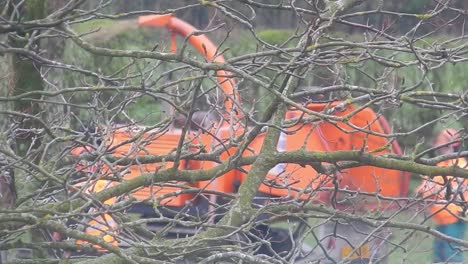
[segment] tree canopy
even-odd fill
[[[456,166],[437,166],[441,161],[467,157],[468,99],[465,77],[468,56],[464,24],[468,11],[466,1],[364,1],[360,0],[262,1],[144,1],[28,0],[24,1],[1,1],[0,44],[2,77],[0,95],[0,263],[27,263],[22,254],[36,263],[219,263],[291,263],[320,258],[347,263],[376,240],[386,244],[377,259],[413,263],[425,255],[427,237],[436,237],[458,243],[461,252],[468,248],[468,242],[444,235],[433,228],[425,208],[438,201],[429,196],[417,196],[413,190],[420,180],[442,175],[468,179],[468,169]],[[324,232],[336,233],[342,224],[362,231],[342,249],[342,259],[325,253],[331,242]],[[441,128],[455,128],[458,136],[444,146],[433,146],[432,138]],[[467,202],[451,189],[446,199],[466,210]],[[438,149],[457,142],[460,151],[437,156]]]

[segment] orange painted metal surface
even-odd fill
[[[317,122],[306,123],[300,122],[286,131],[280,138],[278,146],[278,151],[291,151],[303,149],[315,151],[361,150],[378,155],[399,152],[387,138],[360,131],[342,122],[333,123],[318,120]],[[357,168],[344,169],[335,175],[338,182],[338,186],[347,190],[374,193],[378,193],[385,196],[400,197],[407,194],[408,175],[400,171],[386,169],[368,166],[355,167]],[[293,164],[278,164],[266,177],[265,184],[260,187],[259,191],[274,196],[295,197],[305,189],[313,190],[319,187],[333,187],[333,178],[316,172],[312,167]],[[387,134],[382,125],[379,117],[369,108],[364,108],[349,118],[349,122],[356,127],[382,134]],[[251,146],[254,150],[259,151],[263,142],[264,135],[260,135],[252,142]],[[353,112],[357,108],[349,104],[343,111],[335,112],[335,116],[344,116]],[[300,111],[289,111],[285,119],[300,118],[304,114]],[[325,110],[326,104],[315,104],[307,106],[310,110],[319,111]],[[315,193],[313,199],[327,202],[328,194],[323,193]],[[301,196],[301,199],[312,198],[306,193]],[[335,102],[331,107],[338,105],[341,102]],[[246,175],[240,175],[241,180]]]
[[[181,133],[156,133],[146,132],[137,142],[127,143],[130,140],[135,137],[138,131],[131,131],[127,129],[120,129],[113,133],[110,147],[118,146],[112,153],[118,157],[136,157],[140,155],[175,155],[177,145],[181,137]],[[182,187],[175,187],[158,184],[151,184],[150,186],[137,190],[130,195],[140,200],[154,199],[170,193],[174,193],[183,189]],[[143,174],[154,173],[163,168],[171,168],[175,164],[172,162],[165,162],[161,163],[154,163],[129,166],[124,175],[124,180],[130,180]],[[187,200],[193,199],[193,194],[179,194],[160,200],[159,205],[170,206],[183,206]],[[188,169],[188,165],[185,160],[181,160],[179,167],[180,170]],[[178,185],[192,186],[190,184],[179,182],[172,182],[173,185],[180,184]],[[187,144],[191,140],[187,138]]]
[[[204,134],[200,135],[201,139],[201,143],[207,151],[211,151],[215,149],[222,148],[228,149],[220,154],[220,160],[223,161],[227,160],[229,156],[236,152],[236,147],[227,147],[227,146],[234,136],[238,136],[242,134],[243,130],[239,129],[235,131],[231,130],[230,127],[222,127],[216,134],[216,140],[212,135],[208,134]],[[198,182],[197,186],[202,189],[211,190],[227,193],[234,193],[235,191],[236,185],[239,181],[239,172],[236,170],[232,170],[216,178],[209,181],[202,181]],[[201,168],[210,168],[214,167],[218,164],[213,161],[205,161],[201,163]]]
[[[347,170],[347,174],[343,175],[342,185],[347,187],[352,190],[360,190],[364,192],[376,192],[386,196],[402,196],[406,190],[401,190],[401,172],[392,170],[368,166],[362,166]],[[356,132],[351,134],[350,149],[363,150],[366,152],[371,152],[375,155],[387,154],[391,145],[386,147],[388,141],[386,138],[362,132]],[[350,123],[357,127],[375,132],[381,134],[385,134],[374,112],[369,108],[365,108],[350,119]],[[348,130],[354,130],[350,126]],[[378,149],[385,148],[381,150]]]
[[[358,149],[364,148],[369,152],[386,145],[388,141],[385,137],[375,136],[362,132],[345,133],[341,130],[353,131],[354,129],[343,123],[335,125],[324,122],[318,125],[314,123],[308,124],[299,124],[289,129],[295,133],[281,136],[280,144],[284,144],[283,151],[297,150],[304,147],[308,150],[327,151]],[[368,192],[378,192],[383,195],[394,196],[406,195],[408,182],[408,177],[401,172],[366,166],[343,170],[339,175],[341,187]],[[304,188],[315,188],[321,185],[330,186],[331,180],[326,176],[318,174],[309,166],[303,167],[293,164],[280,164],[273,169],[266,180],[269,184],[261,186],[259,191],[277,196],[294,195]],[[192,35],[198,31],[194,27],[170,14],[165,15],[154,15],[139,17],[140,26],[163,27],[182,36],[186,37],[189,42],[193,46],[209,60],[216,62],[224,62],[224,57],[216,55],[218,51],[217,47],[204,35]],[[365,108],[350,118],[350,122],[356,126],[382,134],[389,133],[385,120],[378,116],[369,108]],[[225,192],[233,192],[232,181],[243,179],[242,172],[232,171],[210,182],[199,183],[198,186]],[[233,96],[240,102],[239,98],[235,93],[232,79],[226,77],[226,73],[218,70],[218,80],[226,94]],[[330,104],[311,104],[307,106],[310,110],[319,112],[329,108],[338,106],[340,102]],[[259,135],[250,146],[257,151],[263,142],[263,135]],[[339,112],[335,115],[347,115],[356,109],[352,106],[347,106],[344,111]],[[303,113],[290,111],[287,118],[298,117]],[[402,153],[395,141],[392,145],[394,153],[400,154]],[[228,112],[233,106],[231,101],[226,100],[226,108]],[[230,153],[224,152],[221,157],[222,161],[228,157]],[[375,153],[376,155],[388,153],[388,149]],[[203,166],[212,167],[214,163],[206,162]],[[222,131],[218,138],[226,138]],[[207,141],[210,137],[203,137],[202,141]]]
[[[86,230],[87,234],[100,237],[107,243],[113,246],[118,246],[118,243],[113,234],[115,234],[117,229],[117,224],[109,214],[105,213],[101,213],[88,222],[89,226]],[[98,179],[97,180],[89,182],[88,181],[82,182],[73,186],[72,190],[82,192],[86,194],[90,194],[98,192],[115,185],[112,181]],[[83,173],[91,174],[97,171],[104,173],[101,164],[90,163],[82,161],[76,166],[76,170]],[[72,149],[71,154],[74,155],[79,155],[93,152],[90,148],[82,147]],[[104,206],[110,206],[116,202],[116,198],[112,198],[104,201]],[[86,245],[88,242],[77,239],[76,243]],[[106,251],[101,247],[96,245],[96,249],[100,251]],[[91,212],[95,213],[96,209],[92,207]]]
[[[181,133],[155,133],[147,132],[140,138],[136,142],[134,139],[138,132],[137,130],[121,129],[117,129],[108,140],[108,147],[111,151],[108,153],[116,157],[129,158],[134,158],[140,155],[169,155],[174,154],[178,143],[181,137]],[[108,165],[100,164],[90,164],[82,163],[77,166],[77,170],[87,173],[98,171],[102,175],[111,178],[122,178],[122,182],[130,180],[143,174],[149,174],[154,173],[161,169],[171,168],[175,164],[172,162],[164,162],[162,163],[155,163],[126,166],[116,166],[111,169]],[[156,183],[147,187],[141,188],[128,195],[133,197],[141,201],[148,200],[153,201],[162,196],[168,196],[170,197],[158,200],[158,204],[165,206],[183,206],[188,200],[193,199],[193,194],[188,194],[169,195],[167,194],[175,194],[184,187],[168,186],[170,183],[163,185]],[[99,192],[118,183],[107,180],[97,180],[95,184],[90,188],[90,192]],[[179,167],[180,170],[191,169],[187,161],[181,160]],[[78,155],[84,152],[87,152],[85,148],[75,148],[72,152],[73,155]],[[179,185],[188,187],[193,185],[181,182],[172,182],[173,185]],[[115,199],[113,199],[105,203],[110,204],[114,203]],[[191,143],[188,138],[186,144]]]

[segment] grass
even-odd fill
[[[434,238],[429,234],[418,231],[414,233],[412,230],[391,228],[391,241],[396,246],[391,246],[390,249],[395,249],[388,257],[388,264],[395,264],[399,263],[403,264],[413,264],[432,263],[433,245]],[[411,219],[411,223],[421,223],[423,219],[422,215],[413,218],[413,214],[415,214],[416,210],[400,213],[391,221],[405,222]],[[305,240],[306,244],[312,247],[316,246],[317,242],[313,235],[308,235]],[[283,228],[290,228],[293,230],[295,224],[284,222],[276,223],[272,226]],[[322,223],[325,220],[309,219],[309,226],[314,227]],[[468,252],[464,252],[464,256],[465,260],[468,260]],[[464,240],[468,240],[468,233],[465,232]],[[431,222],[426,222],[429,227],[434,227]],[[315,229],[315,233],[318,234],[318,229]]]
[[[96,19],[85,22],[76,24],[73,25],[73,29],[80,34],[85,34],[85,39],[92,42],[96,44],[104,43],[121,34],[138,28],[138,22],[134,19],[122,20],[100,19]]]

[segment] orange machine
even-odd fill
[[[284,133],[281,137],[278,146],[278,151],[289,151],[303,148],[316,151],[361,150],[379,155],[391,152],[402,154],[396,142],[391,143],[391,147],[385,147],[389,142],[388,138],[359,131],[347,124],[340,122],[333,124],[321,121],[307,123],[301,122],[288,129],[289,133]],[[163,155],[174,154],[182,135],[181,130],[157,131],[147,131],[141,139],[133,140],[138,131],[130,129],[117,129],[108,139],[109,150],[117,157],[135,157],[139,155]],[[401,172],[367,166],[341,170],[338,175],[339,187],[351,190],[367,192],[396,197],[406,195],[408,187],[408,176]],[[259,191],[268,195],[293,197],[306,188],[311,190],[320,186],[331,186],[329,176],[319,174],[309,166],[304,167],[294,164],[279,164],[271,170]],[[224,62],[223,56],[218,53],[217,48],[204,34],[194,34],[198,31],[192,26],[172,15],[151,15],[138,18],[138,24],[145,27],[164,27],[172,32],[172,50],[175,51],[175,34],[181,35],[209,61]],[[353,126],[380,134],[390,134],[389,127],[384,118],[377,116],[371,108],[365,108],[350,116],[349,121]],[[235,184],[241,183],[245,175],[236,169],[212,181],[195,183],[195,186],[227,193],[235,192]],[[234,113],[236,108],[240,103],[240,99],[234,87],[235,83],[228,72],[219,70],[217,80],[225,94],[225,106],[228,113]],[[219,142],[226,141],[234,135],[243,134],[243,129],[235,129],[225,121],[215,133],[216,139],[210,134],[201,135],[198,143],[210,150],[219,146]],[[182,189],[182,187],[153,185],[136,191],[132,195],[140,200],[153,199]],[[154,172],[162,167],[174,166],[171,162],[155,164],[137,165],[128,166],[122,180],[130,179],[144,173]],[[196,198],[191,194],[181,194],[162,200],[159,205],[180,207]],[[205,168],[215,166],[214,162],[197,162],[185,161],[180,164],[179,169],[189,169],[201,166]],[[259,150],[263,142],[264,134],[260,134],[250,145],[251,150],[243,155],[251,155]],[[348,115],[358,108],[350,104],[343,110],[333,113],[338,116]],[[327,104],[312,104],[307,106],[312,111],[320,112],[326,110]],[[286,119],[301,118],[302,112],[295,110],[290,110],[287,114]],[[221,154],[221,159],[225,159],[236,150],[232,148]],[[320,196],[310,197],[311,192],[306,192],[299,198],[310,198],[319,199]],[[186,142],[193,140],[186,135]],[[75,155],[80,153],[79,149],[74,151]],[[112,167],[105,171],[112,173]]]
[[[137,155],[163,155],[174,154],[182,135],[181,129],[174,129],[167,131],[152,131],[146,132],[142,138],[136,141],[131,139],[139,132],[137,128],[116,129],[110,136],[108,144],[113,154],[119,157],[134,157]],[[185,22],[175,17],[171,14],[165,15],[151,15],[139,17],[138,24],[143,27],[163,27],[167,29],[171,32],[171,50],[175,53],[176,45],[175,33],[181,35],[209,61],[224,63],[225,59],[222,55],[218,53],[217,48],[204,34],[195,34],[197,29]],[[225,103],[226,112],[237,112],[233,110],[239,102],[239,97],[234,87],[234,80],[229,77],[229,73],[219,69],[217,72],[217,81],[225,93],[226,98]],[[144,200],[150,197],[155,198],[180,190],[181,187],[154,186],[138,190],[131,195],[140,200]],[[168,167],[174,165],[170,162],[165,162],[165,164],[150,164],[130,166],[123,178],[127,180],[142,174],[154,172],[161,167]],[[182,207],[186,202],[194,197],[188,193],[161,200],[160,205]],[[178,169],[188,169],[196,167],[198,163],[194,162],[190,164],[186,161],[182,161]],[[85,148],[80,148],[73,151],[75,155],[81,152]],[[233,192],[233,190],[226,186],[227,189],[221,189],[221,191]],[[216,184],[221,180],[217,180],[211,184]],[[187,138],[186,138],[188,144],[192,139]],[[109,173],[113,170],[105,170]],[[94,191],[98,191],[94,187]]]
[[[384,147],[388,142],[387,138],[358,131],[344,123],[331,124],[326,122],[314,123],[300,123],[288,129],[295,133],[286,133],[282,135],[278,146],[280,151],[289,151],[304,148],[308,150],[327,151],[362,149],[368,152]],[[408,176],[401,172],[366,166],[342,170],[339,176],[340,186],[349,190],[356,190],[373,193],[377,192],[383,195],[396,197],[405,195],[408,187]],[[111,136],[112,146],[119,146],[113,150],[117,156],[130,156],[150,154],[164,155],[174,153],[182,135],[180,130],[167,131],[156,133],[150,131],[141,139],[137,142],[130,140],[137,132],[126,129],[119,129]],[[316,172],[310,167],[303,167],[293,164],[280,164],[271,170],[265,181],[269,184],[262,185],[259,191],[268,194],[276,196],[294,195],[306,187],[313,189],[326,181],[327,177]],[[224,62],[223,56],[217,53],[217,48],[204,34],[196,34],[196,28],[170,14],[142,16],[138,20],[139,25],[145,27],[165,27],[173,34],[178,34],[183,37],[210,61]],[[369,107],[355,113],[348,121],[356,127],[382,134],[390,132],[385,119],[376,115]],[[235,192],[234,182],[242,182],[244,175],[239,171],[234,170],[213,181],[197,183],[197,187],[214,189],[224,192]],[[240,103],[240,99],[234,88],[235,83],[228,72],[219,70],[218,75],[218,81],[226,96],[226,110],[230,111]],[[202,135],[201,142],[208,149],[215,147],[218,141],[231,137],[233,132],[238,135],[242,132],[241,128],[234,132],[231,127],[227,124],[216,132],[216,140],[210,135]],[[153,198],[181,189],[176,187],[153,187],[139,190],[133,195],[139,199]],[[129,179],[141,174],[155,171],[158,167],[173,165],[167,162],[163,165],[159,164],[149,164],[142,166],[135,165],[130,167],[123,179]],[[180,195],[167,200],[162,204],[170,206],[181,206],[189,199],[194,198],[190,195]],[[397,154],[402,154],[397,143],[392,142],[392,149],[384,148],[374,153],[376,155],[384,154],[392,151]],[[255,151],[259,150],[263,142],[264,135],[260,134],[251,144],[251,148]],[[309,104],[308,109],[321,113],[327,104]],[[349,104],[344,110],[334,113],[338,116],[346,115],[357,109]],[[287,119],[300,117],[303,112],[292,110],[287,113]],[[182,162],[179,169],[188,169],[199,165]],[[224,152],[220,158],[224,159],[236,150]],[[175,52],[175,38],[172,37],[171,47]],[[214,166],[214,162],[203,162],[204,166]],[[136,150],[132,148],[142,148]]]
[[[287,129],[280,137],[277,147],[278,151],[291,151],[303,149],[315,151],[361,150],[378,155],[392,153],[401,154],[401,150],[395,140],[390,144],[388,138],[356,130],[358,128],[382,135],[390,133],[388,124],[384,118],[377,115],[371,108],[364,108],[351,116],[349,122],[354,128],[347,124],[340,122],[334,124],[327,122],[313,122],[307,123],[299,122],[294,126]],[[316,172],[310,165],[305,167],[297,164],[277,164],[269,173],[258,191],[264,194],[277,197],[294,197],[306,190],[301,199],[311,198],[308,193],[313,193],[315,199],[326,201],[328,197],[323,193],[314,193],[318,187],[332,187],[332,177]],[[368,166],[355,167],[357,168],[343,169],[337,173],[338,187],[353,191],[357,191],[393,197],[401,197],[407,194],[409,175],[404,172]],[[259,134],[250,145],[250,151],[243,153],[244,156],[255,154],[261,148],[265,134]],[[234,170],[228,173],[227,182],[223,182],[220,186],[232,186],[232,180],[242,181],[246,175],[238,170]],[[336,102],[330,105],[324,104],[311,104],[307,106],[308,109],[318,112],[324,111],[326,107],[334,107],[342,102]],[[356,106],[348,105],[345,109],[334,113],[338,116],[345,116],[356,110]],[[286,120],[303,117],[303,112],[291,110],[286,113]],[[366,207],[375,207],[373,203],[362,203]],[[223,190],[231,191],[228,187]],[[222,154],[228,156],[227,151]],[[244,169],[248,170],[248,166]]]
[[[114,155],[121,157],[135,157],[139,155],[175,155],[177,145],[181,137],[180,132],[147,132],[135,142],[131,143],[126,143],[130,138],[135,137],[138,132],[133,129],[131,131],[127,128],[118,130],[113,133],[113,146],[118,146],[114,151]],[[134,192],[132,196],[139,200],[149,199],[151,197],[158,197],[181,190],[181,187],[177,187],[152,185],[153,186],[140,189]],[[163,163],[155,163],[130,166],[124,178],[128,180],[145,173],[154,173],[162,167],[173,167],[173,162],[165,162]],[[180,195],[164,199],[158,202],[162,205],[171,206],[184,206],[185,202],[193,198],[193,194],[180,194]],[[191,169],[189,164],[184,159],[179,164],[179,169]],[[188,183],[174,182],[174,184],[180,184],[190,186]]]
[[[160,131],[154,130],[146,131],[141,135],[143,128],[128,128],[112,129],[111,135],[106,135],[107,151],[117,157],[128,158],[134,158],[140,155],[174,155],[180,140],[184,137],[181,130],[175,129]],[[203,34],[194,34],[198,31],[194,27],[170,14],[166,15],[157,15],[143,16],[138,19],[138,24],[143,27],[164,27],[171,32],[171,51],[176,52],[176,43],[175,34],[181,35],[209,61],[224,63],[224,57],[218,53],[216,46]],[[159,198],[158,204],[162,206],[177,207],[182,207],[195,198],[193,194],[179,193],[187,183],[175,182],[177,186],[159,185],[153,185],[137,190],[129,195],[141,201],[148,201],[152,202]],[[121,178],[126,181],[145,173],[153,173],[162,168],[168,168],[174,166],[172,162],[135,165],[113,168],[107,165],[82,162],[76,169],[86,173],[97,173],[108,177]],[[226,71],[219,70],[217,80],[224,93],[226,112],[232,115],[237,115],[236,107],[239,103],[239,97],[234,87],[234,81]],[[113,233],[117,227],[111,216],[107,214],[102,214],[88,224],[93,228],[88,228],[86,232],[93,235],[102,235],[106,232]],[[215,186],[216,191],[227,192],[234,192],[233,185],[235,173],[230,172],[212,181],[197,183],[199,187],[204,188],[208,186]],[[110,186],[115,185],[115,183],[97,178],[94,184],[87,181],[87,185],[76,186],[87,192],[98,192]],[[199,168],[200,162],[191,162],[182,160],[178,168],[183,169]],[[89,147],[77,147],[70,152],[74,155],[79,155],[90,151]],[[186,146],[197,141],[197,138],[190,138],[189,134],[184,139]],[[104,235],[105,242],[115,243],[114,238],[109,235]],[[221,128],[220,135],[227,135],[231,132]],[[206,148],[211,144],[211,139],[205,138]],[[97,221],[108,220],[98,228]],[[109,199],[105,204],[114,203],[116,199]],[[201,162],[205,166],[212,166],[211,162]],[[224,116],[225,120],[232,120],[232,116]],[[224,159],[227,154],[223,154]]]

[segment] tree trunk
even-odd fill
[[[17,128],[15,134],[15,146],[13,148],[18,156],[21,156],[28,160],[33,161],[38,157],[37,151],[40,146],[40,142],[39,137],[35,134],[34,129],[39,128],[37,121],[33,119],[24,117],[25,115],[36,116],[41,114],[40,104],[36,100],[41,98],[37,95],[35,96],[28,96],[31,100],[16,100],[9,106],[9,110],[12,110],[17,113],[12,116],[11,124],[17,124]],[[18,54],[12,54],[9,59],[10,80],[8,90],[9,95],[15,96],[34,91],[43,90],[44,86],[40,72],[41,66],[34,62],[30,59]],[[40,0],[27,0],[14,12],[19,11],[19,15],[16,19],[21,22],[44,18],[46,14],[45,11],[46,1]],[[15,173],[16,178],[15,183],[19,197],[30,194],[36,190],[38,186],[38,182],[33,180],[25,171],[16,170]],[[26,48],[32,50],[38,50],[40,43],[36,42],[30,42],[29,37],[34,36],[33,32],[18,32],[15,36],[11,36],[8,40],[10,45],[17,48]],[[42,239],[41,237],[30,232],[25,232],[19,239],[26,242],[34,242]],[[42,258],[46,257],[46,253],[36,249],[33,253],[34,257]],[[18,249],[13,252],[7,252],[12,258],[20,257],[22,250]],[[15,1],[17,6],[21,1]],[[37,154],[30,155],[35,152]]]
[[[10,58],[10,71],[9,94],[15,96],[34,91],[43,90],[44,86],[40,72],[41,66],[29,59],[17,54],[13,54]],[[18,124],[19,131],[16,134],[16,151],[18,155],[25,156],[34,149],[39,148],[40,141],[35,139],[34,129],[39,127],[36,121],[30,118],[26,118],[23,116],[17,115],[13,117],[13,123]],[[26,0],[20,8],[20,16],[18,19],[22,21],[29,21],[45,17],[45,1],[39,0]],[[40,104],[36,101],[41,97],[37,95],[35,96],[28,96],[31,100],[15,100],[11,106],[13,111],[27,115],[35,116],[41,114]],[[40,43],[35,42],[29,43],[28,37],[32,36],[32,32],[22,32],[16,36],[10,37],[9,43],[12,47],[21,48],[25,48],[27,44],[29,49],[38,50]]]

